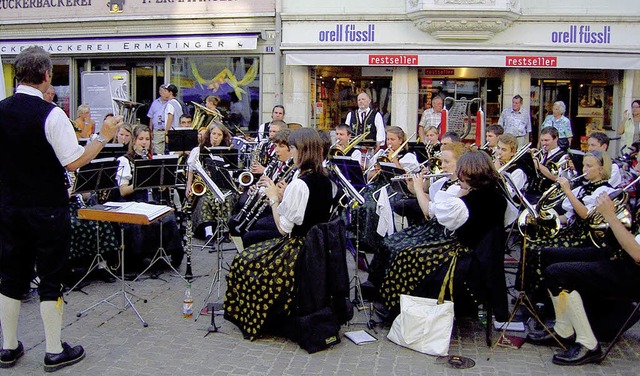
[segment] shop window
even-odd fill
[[[245,130],[258,128],[260,96],[259,57],[254,57],[187,56],[189,57],[171,58],[171,83],[176,85],[179,90],[178,96],[193,113],[192,101],[204,105],[207,96],[214,95],[220,98],[218,108],[224,117],[224,121],[232,128],[236,126]]]
[[[312,120],[312,125],[319,129],[334,129],[336,124],[344,123],[349,112],[357,108],[357,95],[362,92],[366,92],[372,98],[371,107],[382,112],[385,125],[389,125],[391,102],[391,74],[384,69],[377,70],[370,67],[318,67],[311,70],[311,92],[314,105]]]

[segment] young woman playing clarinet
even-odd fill
[[[314,225],[329,221],[330,211],[329,203],[332,198],[332,184],[323,167],[323,143],[316,130],[312,128],[300,128],[292,132],[289,138],[289,146],[299,173],[286,187],[281,198],[276,184],[267,180],[265,193],[270,202],[270,207],[276,226],[282,237],[255,244],[239,252],[233,260],[227,279],[227,288],[224,306],[225,318],[235,324],[247,339],[254,340],[262,334],[265,327],[272,323],[276,312],[286,316],[291,312],[295,282],[295,268],[298,255],[302,248],[306,234]]]
[[[171,259],[171,264],[175,269],[180,266],[184,253],[176,222],[175,216],[173,213],[148,226],[140,225],[125,225],[125,244],[128,254],[127,266],[131,266],[133,270],[140,270],[146,267],[160,246],[160,222],[163,226],[162,233],[162,245]],[[123,200],[158,204],[162,202],[170,202],[169,189],[134,189],[133,182],[134,160],[153,158],[153,147],[150,128],[146,125],[138,125],[133,132],[133,138],[129,145],[129,150],[126,155],[118,158],[119,166],[116,178],[119,185],[120,194]]]

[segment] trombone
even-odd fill
[[[367,137],[370,132],[368,131],[351,140],[345,147],[341,149],[337,147],[339,143],[339,141],[331,145],[329,153],[329,158],[336,156],[345,156],[353,148],[359,143]]]
[[[384,150],[382,154],[377,157],[376,162],[371,165],[364,173],[365,177],[372,169],[379,165],[380,162],[389,162],[393,161],[404,148],[408,144],[409,140],[415,136],[415,132],[411,137],[407,138],[399,147],[390,154],[389,155],[390,147]],[[375,174],[371,176],[371,178],[367,180],[367,184],[369,184],[379,175],[380,171],[379,169]]]

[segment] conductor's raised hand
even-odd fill
[[[115,116],[109,118],[104,121],[99,134],[107,140],[112,140],[114,137],[119,127],[123,125],[123,116]]]

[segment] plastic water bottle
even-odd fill
[[[487,313],[482,304],[478,308],[478,318],[483,327],[486,327],[487,323]]]
[[[188,283],[185,292],[183,304],[183,317],[186,318],[191,318],[193,315],[193,298],[191,294],[191,285],[189,284]]]

